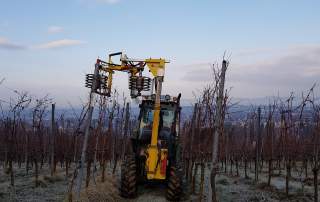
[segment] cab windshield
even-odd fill
[[[153,121],[154,110],[150,108],[145,108],[143,111],[140,124],[140,137],[145,136],[151,136]],[[165,131],[170,132],[174,121],[175,114],[173,110],[163,109],[160,110],[159,129],[160,133],[162,132],[160,131]]]

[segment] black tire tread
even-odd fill
[[[182,180],[180,174],[180,169],[175,167],[176,166],[172,166],[170,169],[170,173],[168,181],[166,197],[168,201],[180,201],[180,199],[182,192]]]
[[[136,165],[135,157],[133,156],[127,156],[125,160],[121,166],[121,178],[120,193],[122,197],[127,198],[132,198],[136,197],[137,187]]]

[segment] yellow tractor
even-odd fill
[[[124,161],[121,167],[121,179],[120,192],[123,197],[128,198],[133,198],[137,196],[137,192],[138,182],[160,181],[167,184],[167,199],[171,201],[178,201],[182,193],[182,169],[180,163],[180,153],[181,153],[179,141],[180,101],[181,93],[176,97],[161,94],[162,84],[164,80],[165,64],[169,62],[164,59],[131,59],[121,52],[109,54],[109,61],[97,60],[95,74],[87,76],[87,83],[92,83],[92,79],[96,80],[95,90],[98,94],[110,96],[112,83],[113,74],[117,71],[127,72],[129,75],[129,86],[131,98],[135,98],[141,96],[140,111],[137,129],[134,133],[131,138],[132,147],[131,152],[127,153]],[[154,77],[150,78],[142,75],[146,66]],[[141,95],[142,91],[150,91],[149,95]],[[119,63],[113,63],[113,58],[119,58]]]

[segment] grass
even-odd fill
[[[220,179],[216,181],[217,184],[226,185],[224,186],[230,185],[229,181],[227,179],[223,178],[224,179]]]
[[[45,175],[44,177],[43,175],[43,180],[47,181],[45,182],[53,183],[57,182],[64,181],[64,178],[58,175],[51,176],[49,175]]]

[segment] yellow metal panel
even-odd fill
[[[162,173],[161,172],[162,160],[167,159],[167,155],[168,151],[167,149],[162,149],[158,150],[158,149],[153,147],[149,147],[147,151],[148,153],[149,154],[153,152],[155,152],[157,153],[153,155],[157,158],[155,159],[147,159],[146,165],[147,173],[147,179],[152,180],[150,179],[155,179],[162,180],[166,179],[166,172]],[[155,169],[151,170],[151,164],[152,164],[155,163],[154,168]],[[158,159],[158,153],[160,150],[160,159]],[[166,162],[165,162],[166,164],[168,163]]]
[[[113,77],[113,71],[111,70],[106,71],[109,73],[108,77],[108,81],[107,86],[109,92],[111,93],[111,89]]]
[[[158,150],[157,146],[158,138],[159,118],[160,110],[160,105],[156,103],[155,104],[153,120],[152,133],[151,140],[151,144],[148,149],[147,167],[148,175],[148,180],[150,176],[151,178],[149,179],[153,179],[153,177],[151,177],[155,175],[155,173],[158,160]]]
[[[146,59],[145,61],[150,70],[150,71],[153,75],[153,76],[157,77],[155,76],[165,76],[163,75],[164,73],[165,65],[166,61],[163,59]]]

